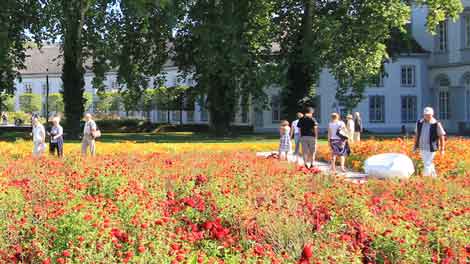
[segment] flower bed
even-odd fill
[[[352,147],[352,155],[347,160],[347,165],[354,170],[359,171],[363,170],[363,163],[370,156],[383,153],[390,153],[392,152],[405,154],[412,158],[417,167],[418,173],[422,170],[422,164],[418,152],[413,152],[413,146],[414,144],[412,139],[407,139],[397,138],[399,139],[375,140],[368,140],[353,144]],[[435,160],[437,171],[443,176],[456,176],[464,174],[466,171],[470,171],[470,139],[460,138],[451,138],[447,140],[446,152],[444,156],[438,154]],[[329,160],[330,153],[329,148],[323,146],[318,149],[318,158],[325,160]]]
[[[0,263],[271,263],[467,263],[470,259],[470,175],[463,173],[455,177],[442,177],[436,180],[414,177],[408,181],[369,181],[362,185],[346,182],[339,178],[318,174],[270,159],[256,158],[252,152],[262,149],[272,149],[273,144],[179,144],[175,145],[119,143],[99,145],[100,157],[85,160],[78,157],[78,143],[67,146],[68,156],[63,160],[48,158],[37,160],[30,157],[30,142],[0,143],[0,213]],[[358,156],[372,146],[372,141],[353,146]],[[450,141],[449,156],[453,145],[459,141]]]

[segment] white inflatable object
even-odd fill
[[[395,153],[386,153],[373,156],[367,159],[364,164],[364,169],[366,174],[370,177],[374,177],[382,179],[398,178],[403,179],[408,179],[415,171],[413,161],[407,156],[403,154]]]

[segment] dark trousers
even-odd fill
[[[56,151],[57,151],[58,158],[63,156],[63,140],[58,140],[57,143],[50,143],[49,146],[49,150],[51,155],[55,155]]]

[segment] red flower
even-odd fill
[[[310,244],[306,244],[304,247],[302,254],[303,257],[307,259],[309,259],[313,256],[312,245]]]

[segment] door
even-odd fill
[[[264,120],[263,116],[264,112],[261,110],[256,110],[255,113],[255,127],[260,128],[260,127],[264,127]]]

